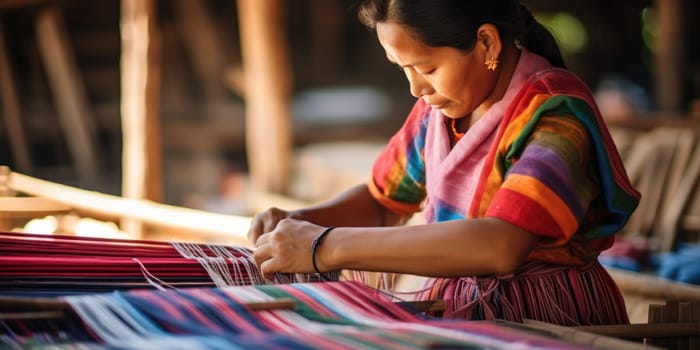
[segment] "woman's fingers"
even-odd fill
[[[253,221],[251,225],[247,234],[247,238],[252,244],[256,244],[257,239],[262,235],[263,229],[263,222],[256,216]]]
[[[311,255],[310,243],[316,233],[320,228],[316,225],[307,222],[290,219],[284,219],[277,224],[275,229],[270,232],[262,234],[257,240],[253,256],[256,264],[264,275],[271,275],[276,272],[285,273],[309,273],[314,271],[311,262]]]
[[[247,234],[247,238],[251,243],[255,244],[260,236],[274,230],[279,222],[281,220],[289,216],[289,212],[274,207],[260,213],[255,216]]]
[[[275,271],[270,265],[274,263],[273,258],[269,253],[270,249],[269,250],[270,245],[264,243],[257,246],[253,253],[253,258],[259,270],[264,277],[269,280],[273,280]],[[261,241],[259,238],[258,243]]]
[[[262,263],[270,257],[268,246],[270,246],[262,242],[262,237],[256,242],[256,246],[253,252],[253,258],[255,262],[256,265],[260,267]]]
[[[274,258],[270,258],[260,263],[259,268],[261,273],[266,279],[270,280],[274,280],[274,275],[278,272],[282,272],[275,266],[278,260]]]

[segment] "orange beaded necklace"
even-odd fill
[[[465,134],[465,132],[460,132],[457,130],[456,123],[457,119],[454,119],[450,118],[449,125],[450,133],[454,143],[456,144]]]

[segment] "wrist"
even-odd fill
[[[325,270],[326,266],[320,263],[320,257],[321,253],[319,251],[326,237],[337,227],[333,226],[329,226],[324,229],[321,233],[312,240],[311,245],[311,255],[312,265],[315,272],[321,275],[322,279],[327,279],[323,276],[323,272],[327,272]]]
[[[299,209],[297,210],[292,210],[287,212],[287,218],[298,220],[304,220],[304,218],[303,211]]]

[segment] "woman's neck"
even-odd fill
[[[485,101],[474,110],[471,115],[455,121],[455,129],[459,132],[464,132],[485,114],[491,106],[502,99],[506,92],[516,68],[520,55],[520,50],[514,45],[504,46],[504,48],[502,52],[500,66],[497,70],[498,77],[493,89]]]

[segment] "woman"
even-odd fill
[[[344,269],[414,274],[432,277],[422,298],[446,300],[445,317],[520,320],[527,318],[564,325],[616,324],[629,322],[619,289],[597,261],[598,254],[613,243],[613,235],[622,228],[641,197],[630,185],[619,156],[587,87],[565,68],[554,39],[518,1],[447,1],[367,0],[361,6],[360,19],[375,31],[388,59],[401,67],[417,100],[406,121],[375,162],[370,180],[321,205],[293,212],[272,208],[256,216],[248,236],[256,244],[255,261],[266,276],[279,272],[324,272]],[[423,210],[427,224],[400,226],[415,212]]]

